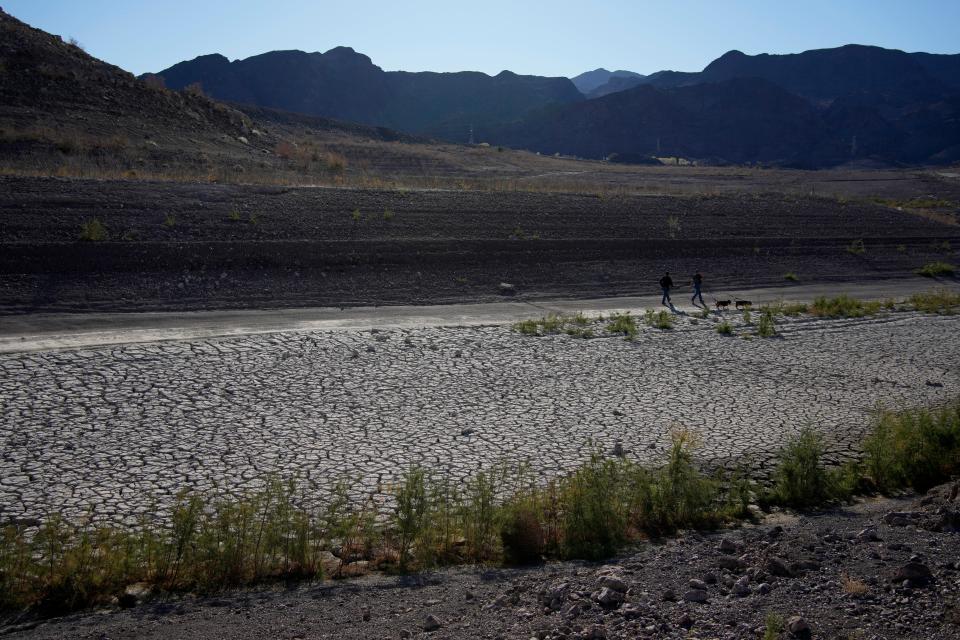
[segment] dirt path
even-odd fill
[[[0,353],[8,353],[227,336],[239,336],[292,331],[388,329],[505,324],[550,313],[571,314],[578,312],[592,314],[660,307],[659,294],[623,297],[569,300],[513,300],[494,303],[406,306],[332,308],[328,307],[280,309],[181,312],[39,314],[0,316]],[[741,290],[705,291],[705,300],[738,298],[750,300],[757,305],[778,301],[810,301],[816,297],[845,294],[864,299],[904,299],[916,292],[936,287],[945,287],[960,291],[960,283],[919,278],[867,282],[823,283]],[[678,310],[696,311],[689,301],[689,287],[680,287],[673,296]]]

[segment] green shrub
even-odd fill
[[[421,535],[426,524],[429,507],[425,471],[419,467],[412,467],[406,471],[394,495],[396,502],[393,514],[393,527],[398,546],[399,566],[401,570],[406,570],[410,559],[411,549]]]
[[[164,225],[168,228],[172,228],[176,226],[176,218],[174,214],[166,214],[164,221]]]
[[[671,446],[667,463],[656,472],[652,488],[650,509],[646,519],[646,527],[653,530],[666,531],[692,526],[703,526],[716,518],[715,502],[718,496],[718,485],[700,473],[694,465],[691,451],[695,442],[692,432],[685,430],[674,430],[671,434]]]
[[[719,334],[728,336],[732,335],[733,331],[733,326],[727,321],[725,320],[717,325],[716,330]]]
[[[916,271],[917,274],[926,277],[954,276],[958,268],[951,264],[940,261],[929,263]]]
[[[598,454],[594,454],[588,463],[563,480],[560,491],[560,503],[562,511],[562,549],[565,557],[597,559],[611,555],[626,539],[626,515],[618,497],[621,493],[625,466],[618,461],[602,459]]]
[[[611,333],[624,335],[629,340],[634,339],[638,333],[638,329],[635,321],[629,312],[614,314],[606,326],[607,331]]]
[[[865,456],[864,466],[874,483],[880,488],[887,491],[909,486],[919,491],[923,491],[950,478],[954,474],[960,473],[960,401],[936,410],[918,410],[898,412],[884,412],[878,415],[871,432],[863,444]]]
[[[783,616],[772,612],[767,614],[765,619],[763,640],[779,640],[781,633],[785,627],[785,620]]]
[[[803,303],[786,303],[780,300],[775,303],[768,304],[761,307],[761,313],[771,312],[774,316],[779,315],[794,317],[808,312],[808,305]]]
[[[96,242],[105,240],[107,236],[107,230],[98,217],[85,222],[81,226],[81,230],[79,236],[80,240]]]
[[[362,216],[360,210],[358,209],[354,209],[351,213],[351,218],[354,222],[358,222],[360,221]]]
[[[866,302],[844,295],[831,298],[821,296],[816,298],[809,309],[811,314],[822,317],[834,317],[854,318],[877,314],[883,306],[880,302],[872,301]]]
[[[818,505],[832,498],[829,476],[821,461],[824,450],[822,437],[811,428],[805,428],[779,452],[779,464],[775,472],[775,484],[771,493],[772,502],[799,508],[805,508]]]
[[[655,312],[652,310],[647,310],[645,314],[645,321],[648,326],[664,330],[668,330],[673,328],[673,319],[671,314],[665,310]]]
[[[787,272],[784,277],[784,279],[788,281],[795,282],[799,280],[799,277],[793,272]]]
[[[383,217],[384,221],[392,221],[395,216],[394,212],[390,209],[385,209],[383,213]]]
[[[757,329],[757,335],[764,338],[777,336],[776,326],[772,310],[768,309],[764,309],[761,313]]]
[[[927,313],[933,313],[946,315],[953,313],[956,307],[960,306],[960,295],[944,289],[931,291],[914,294],[908,301],[915,310]]]

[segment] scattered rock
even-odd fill
[[[718,546],[718,550],[722,553],[729,555],[732,555],[738,552],[738,547],[736,543],[728,538],[723,538]]]
[[[515,285],[505,282],[501,282],[498,288],[500,295],[511,296],[516,294],[516,289]]]
[[[857,535],[857,540],[861,542],[873,542],[881,540],[877,534],[877,530],[873,527],[869,527],[860,531]]]
[[[717,562],[718,567],[736,573],[742,572],[746,567],[746,563],[741,559],[730,556],[721,556]]]
[[[684,601],[694,603],[706,603],[708,600],[708,593],[704,590],[696,589],[692,589],[684,593],[683,597]]]
[[[911,561],[899,568],[895,573],[892,579],[894,583],[899,583],[907,581],[914,585],[921,586],[925,585],[932,581],[933,577],[931,570],[924,564],[915,561]]]
[[[602,587],[599,591],[594,593],[592,598],[605,609],[614,609],[620,606],[623,602],[625,598],[623,593],[607,587]]]
[[[689,629],[693,627],[695,623],[694,619],[687,613],[685,613],[677,620],[677,626],[685,629]]]
[[[605,587],[624,594],[629,588],[626,582],[618,576],[614,575],[605,575],[600,578],[599,583],[600,587]]]
[[[789,632],[795,636],[803,638],[809,638],[811,634],[811,630],[808,623],[803,617],[797,616],[793,616],[787,620],[787,628]]]
[[[443,626],[442,622],[435,616],[433,614],[429,614],[426,618],[422,626],[423,630],[427,632],[431,632],[435,631],[439,629]]]
[[[122,594],[118,598],[118,603],[120,607],[125,608],[135,607],[150,595],[151,591],[151,587],[145,583],[135,583],[127,586]]]
[[[745,597],[751,593],[750,584],[750,578],[747,576],[742,576],[732,585],[731,592],[738,597]]]
[[[691,579],[688,584],[689,588],[695,590],[707,591],[708,588],[706,583],[704,581],[697,579]]]
[[[780,577],[792,577],[794,574],[784,559],[774,556],[772,556],[767,560],[765,568],[772,575]]]

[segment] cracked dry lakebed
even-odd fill
[[[318,500],[339,480],[350,478],[353,498],[389,502],[390,485],[404,469],[417,463],[459,479],[499,463],[525,463],[545,480],[575,468],[595,451],[610,452],[619,442],[628,457],[654,464],[664,457],[672,429],[682,427],[697,433],[696,458],[709,466],[747,467],[761,477],[770,473],[778,450],[790,436],[810,424],[825,435],[830,457],[838,463],[855,455],[875,407],[927,405],[955,397],[960,389],[960,316],[936,316],[900,311],[855,320],[782,319],[776,339],[751,338],[740,314],[729,313],[735,336],[718,335],[716,313],[706,320],[680,315],[673,331],[642,326],[634,342],[618,337],[524,336],[505,326],[364,331],[313,331],[0,355],[0,521],[41,518],[56,511],[72,519],[92,515],[95,521],[134,524],[143,516],[164,513],[180,490],[239,495],[257,488],[272,473],[295,477]]]

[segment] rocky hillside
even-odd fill
[[[664,71],[642,78],[613,78],[587,95],[593,100],[541,111],[519,122],[501,128],[492,137],[507,144],[523,146],[537,151],[599,157],[612,153],[684,157],[701,161],[741,163],[751,162],[776,163],[810,168],[865,161],[892,164],[950,163],[960,160],[960,55],[911,54],[881,48],[852,45],[797,54],[748,56],[738,51],[729,52],[698,73]]]
[[[531,110],[554,104],[565,104],[582,100],[582,95],[568,79],[522,76],[506,71],[494,76],[474,72],[434,73],[385,72],[366,56],[346,47],[338,47],[326,52],[274,51],[232,62],[220,55],[208,55],[180,63],[157,73],[169,88],[178,89],[197,83],[207,95],[218,99],[367,123],[464,142],[468,140],[470,127],[517,119]]]
[[[610,71],[603,68],[599,68],[594,70],[585,72],[570,79],[580,92],[587,95],[602,86],[616,79],[623,79],[627,78],[642,79],[646,76],[630,71],[622,70]]]

